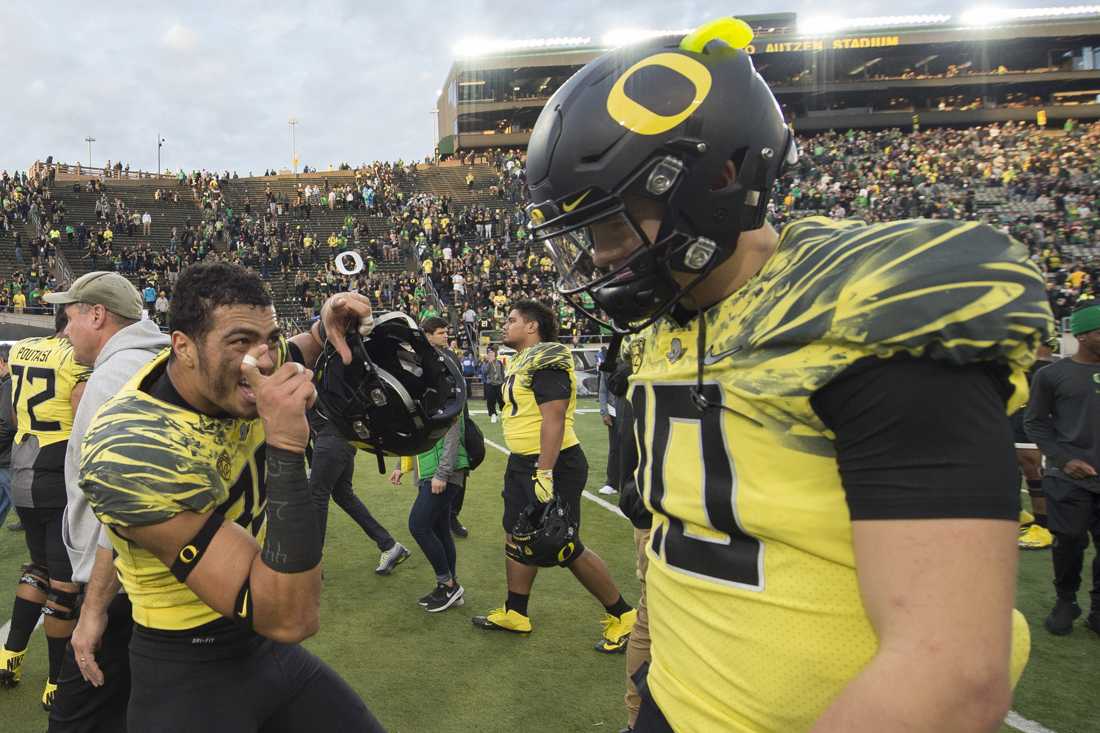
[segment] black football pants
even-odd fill
[[[1081,578],[1084,567],[1084,556],[1091,534],[1094,546],[1100,549],[1100,493],[1091,492],[1061,477],[1048,475],[1043,478],[1043,488],[1047,499],[1048,527],[1054,537],[1052,556],[1054,571],[1054,584],[1058,597],[1070,600],[1075,599],[1081,584]],[[1094,612],[1100,613],[1100,553],[1092,562],[1091,606]]]
[[[221,659],[197,661],[150,657],[139,653],[141,645],[136,644],[131,656],[133,683],[128,713],[128,733],[312,733],[317,732],[384,733],[384,729],[359,697],[342,678],[323,662],[297,644],[282,644],[264,639],[254,650],[245,655]]]
[[[330,426],[326,426],[316,434],[312,453],[309,484],[313,502],[318,512],[322,539],[326,534],[329,503],[330,498],[353,519],[377,545],[380,551],[385,552],[395,546],[395,539],[390,534],[373,516],[354,492],[352,484],[356,449]]]
[[[127,595],[119,593],[107,608],[108,622],[99,648],[95,654],[95,661],[103,672],[104,684],[97,688],[84,680],[76,662],[72,645],[67,645],[58,680],[58,687],[49,717],[48,733],[124,733],[126,729],[126,718],[131,682],[129,645],[133,630],[131,603]]]

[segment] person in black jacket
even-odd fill
[[[1061,360],[1038,371],[1033,379],[1030,398],[1024,420],[1025,431],[1036,443],[1047,460],[1041,486],[1045,495],[1048,527],[1054,538],[1052,554],[1056,603],[1043,625],[1053,635],[1071,634],[1074,620],[1082,614],[1077,598],[1090,534],[1095,546],[1100,546],[1100,387],[1100,305],[1085,305],[1071,314],[1071,331],[1078,341],[1078,351],[1073,357]],[[1091,611],[1085,622],[1087,628],[1100,635],[1100,559],[1094,559],[1092,566]]]
[[[12,386],[8,363],[8,358],[10,351],[10,345],[0,345],[0,527],[12,505],[10,470],[10,462],[11,446],[17,430],[11,407],[12,403]]]

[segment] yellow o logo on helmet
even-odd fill
[[[616,82],[607,99],[607,110],[612,119],[632,132],[644,135],[657,135],[674,128],[688,118],[707,97],[712,85],[712,78],[708,69],[701,63],[685,55],[668,52],[663,52],[641,60],[628,69]],[[695,95],[686,108],[674,115],[662,115],[651,110],[628,97],[624,89],[626,81],[639,70],[652,66],[660,66],[676,72],[688,79],[693,84]]]

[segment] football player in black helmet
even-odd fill
[[[1019,499],[1007,413],[1027,400],[1026,374],[1035,349],[1053,328],[1042,279],[1019,243],[979,222],[903,221],[873,225],[811,216],[776,232],[765,219],[771,188],[797,149],[775,99],[745,50],[753,31],[741,21],[725,17],[684,37],[664,37],[609,52],[574,74],[550,99],[534,127],[528,151],[531,229],[556,262],[561,293],[590,316],[638,337],[629,395],[639,456],[636,481],[653,518],[646,583],[653,660],[646,678],[637,731],[992,730],[1002,721],[1028,653],[1027,624],[1013,608]],[[584,292],[597,306],[585,310]]]

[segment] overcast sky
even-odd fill
[[[423,158],[434,146],[434,99],[452,63],[454,42],[469,36],[512,39],[554,36],[599,36],[613,28],[682,28],[730,13],[821,12],[824,3],[795,0],[784,5],[747,0],[739,3],[659,0],[547,0],[539,2],[427,2],[423,0],[196,1],[170,3],[82,2],[4,2],[0,7],[0,33],[5,85],[0,111],[0,169],[19,170],[48,155],[65,162],[88,161],[87,135],[93,136],[92,164],[121,160],[136,169],[156,170],[156,133],[165,138],[161,166],[259,172],[290,165],[290,117],[298,117],[297,146],[302,165],[324,167],[331,163]],[[853,0],[842,5],[845,16],[864,16],[917,11],[916,6]],[[931,0],[919,12],[956,12],[971,6]],[[1030,7],[1043,3],[1005,0],[1002,7]]]

